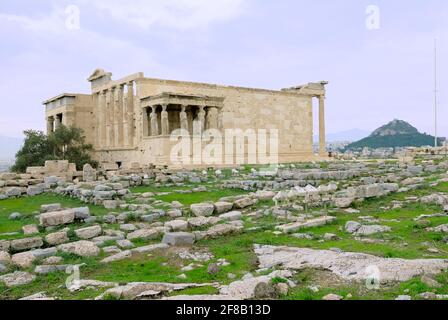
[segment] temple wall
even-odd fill
[[[223,129],[230,129],[275,129],[279,129],[279,160],[289,162],[312,158],[313,130],[312,101],[310,96],[300,95],[296,93],[255,89],[219,86],[186,82],[170,81],[145,78],[139,82],[139,97],[143,97],[156,95],[166,92],[193,95],[224,96],[223,121]],[[136,118],[137,131],[143,144],[141,149],[147,150],[149,146],[145,139],[140,136],[143,131],[141,126],[143,122],[142,115],[137,112]],[[142,159],[145,162],[150,159],[146,156]]]
[[[60,118],[60,123],[68,127],[73,126],[79,127],[84,131],[87,143],[94,143],[95,139],[94,134],[94,130],[95,126],[94,122],[95,116],[93,107],[94,105],[92,95],[84,94],[77,94],[71,97],[62,97],[48,104],[45,114],[46,119],[53,118],[53,119]]]
[[[134,162],[144,165],[170,165],[170,151],[177,141],[170,141],[168,136],[151,136],[149,113],[142,105],[141,99],[167,93],[190,96],[224,97],[223,105],[219,112],[218,127],[224,131],[228,129],[253,130],[257,133],[259,129],[278,129],[278,162],[290,162],[313,160],[313,116],[312,97],[323,93],[318,85],[315,92],[307,87],[303,89],[295,88],[279,91],[236,87],[178,81],[144,78],[142,74],[134,74],[120,80],[101,81],[102,77],[109,77],[109,73],[104,75],[100,72],[92,78],[92,94],[62,95],[44,103],[47,107],[46,115],[47,119],[63,113],[62,123],[66,125],[76,125],[85,131],[87,141],[95,146],[94,158],[100,162],[120,162],[125,167],[130,167]],[[180,112],[168,109],[169,131],[181,127]],[[192,111],[187,113],[188,122],[192,123]],[[226,158],[226,148],[222,144],[223,157]],[[216,113],[214,113],[212,122],[216,124]],[[159,117],[158,126],[160,132],[161,122]],[[206,118],[205,123],[210,124],[210,119]],[[248,149],[246,144],[246,156]]]

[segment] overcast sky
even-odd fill
[[[328,132],[337,132],[356,128],[371,130],[395,118],[406,120],[423,132],[433,133],[433,92],[434,88],[433,63],[433,43],[436,36],[439,40],[439,117],[440,135],[448,136],[448,0],[315,0],[311,1],[285,0],[87,0],[56,1],[46,0],[0,0],[0,135],[19,137],[26,128],[45,129],[44,110],[41,102],[62,92],[88,93],[90,88],[86,78],[98,67],[113,73],[113,79],[141,71],[149,77],[277,89],[322,80],[329,80],[326,110]],[[79,9],[79,26],[75,17]]]

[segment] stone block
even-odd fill
[[[58,211],[42,213],[40,216],[40,224],[45,227],[53,226],[57,226],[67,224],[73,223],[73,222],[75,218],[75,212],[72,208],[67,210]]]
[[[194,215],[198,217],[201,216],[211,216],[213,213],[215,209],[214,205],[210,203],[202,203],[198,204],[192,204],[190,207],[190,208]]]
[[[11,250],[16,251],[22,251],[41,247],[43,245],[43,241],[41,237],[34,237],[32,238],[27,238],[12,240],[11,243]]]
[[[78,229],[74,231],[77,237],[84,240],[91,239],[101,235],[102,231],[102,229],[99,225],[95,225],[97,226],[94,226]]]
[[[175,246],[188,246],[194,244],[195,240],[195,238],[194,234],[185,232],[174,232],[170,233],[166,233],[163,238],[162,243],[163,243]]]

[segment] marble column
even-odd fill
[[[319,154],[322,156],[326,156],[326,143],[325,122],[325,97],[326,96],[323,95],[319,96]]]
[[[205,115],[206,117],[205,107],[203,106],[199,106],[200,110],[198,114],[198,120],[200,125],[201,135],[205,130]]]
[[[117,146],[119,147],[123,147],[124,145],[124,113],[124,106],[123,99],[124,89],[124,85],[122,84],[118,86],[118,91],[116,103],[117,103],[116,114],[116,118],[117,128],[116,132],[117,136],[116,138]]]
[[[115,99],[115,87],[112,87],[109,91],[109,103],[108,107],[109,121],[109,133],[108,146],[113,147],[115,146],[115,117],[114,113]]]
[[[94,143],[96,150],[100,145],[100,126],[101,122],[100,117],[101,112],[100,107],[100,92],[98,92],[93,95],[94,114],[93,115],[95,118],[95,122],[94,120],[95,125],[95,129],[94,133],[95,137],[94,139],[95,143]]]
[[[157,136],[159,135],[158,130],[158,123],[157,116],[156,112],[157,106],[151,106],[152,111],[150,114],[151,135],[152,136]]]
[[[208,128],[211,129],[218,129],[218,112],[219,114],[218,108],[214,107],[210,107],[208,110],[207,115],[207,120]]]
[[[112,97],[113,105],[113,138],[114,136],[113,142],[113,146],[118,148],[119,144],[119,128],[118,130],[119,124],[119,116],[120,110],[118,98],[119,88],[117,87],[113,87],[113,93]]]
[[[150,124],[150,116],[149,111],[148,113],[150,107],[147,106],[142,109],[142,115],[143,123],[142,121],[143,128],[142,126],[143,132],[143,136],[146,137],[151,135],[150,127],[149,122]]]
[[[61,119],[58,114],[57,116],[56,114],[54,124],[54,130],[57,130],[61,125]]]
[[[99,99],[100,109],[99,119],[100,117],[100,148],[104,148],[106,146],[107,130],[107,121],[108,123],[107,116],[107,92],[108,91],[104,90],[100,93]]]
[[[168,106],[167,104],[163,104],[162,106],[161,119],[161,134],[164,135],[169,135],[169,121],[167,107]]]
[[[48,117],[47,120],[47,135],[51,134],[54,130],[54,117]]]
[[[181,127],[182,131],[189,132],[188,121],[188,117],[186,111],[186,105],[181,105],[180,120],[180,129]]]
[[[129,82],[128,84],[127,82],[127,90],[126,107],[127,127],[127,131],[126,138],[127,136],[127,141],[126,145],[131,146],[135,145],[134,144],[135,129],[134,124],[134,93],[133,82]]]

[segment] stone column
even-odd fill
[[[135,134],[134,125],[134,105],[133,82],[129,82],[127,85],[126,111],[127,123],[127,141],[126,145],[131,146],[135,145],[134,144],[134,138]]]
[[[198,120],[200,124],[201,134],[205,131],[205,115],[206,115],[204,106],[199,106],[200,110],[198,114]]]
[[[114,117],[115,119],[114,111],[115,101],[115,87],[112,87],[109,91],[109,103],[108,107],[109,121],[109,135],[108,144],[110,147],[114,147],[115,137],[115,122]]]
[[[119,117],[120,109],[119,105],[118,96],[119,88],[117,87],[113,87],[113,93],[112,97],[113,105],[113,135],[114,139],[113,140],[113,146],[118,148],[119,144],[119,134],[118,130],[119,124]]]
[[[47,135],[51,134],[54,130],[54,118],[52,117],[48,117],[47,120]]]
[[[186,105],[181,105],[180,120],[180,128],[184,131],[189,132],[188,123],[188,117],[186,111]]]
[[[327,155],[326,148],[326,143],[325,122],[325,97],[326,96],[323,95],[319,96],[319,152],[320,156],[325,156]]]
[[[108,120],[107,115],[107,92],[108,91],[104,90],[100,93],[99,105],[100,103],[100,116],[99,114],[100,122],[100,148],[104,148],[106,146],[107,132],[107,124]]]
[[[118,88],[117,106],[116,111],[116,118],[117,128],[116,132],[117,136],[116,138],[117,146],[122,147],[124,146],[124,125],[123,121],[124,111],[124,105],[123,101],[124,85],[120,84]]]
[[[58,129],[59,128],[61,124],[61,120],[59,116],[60,115],[56,115],[55,117],[54,124],[54,130]]]
[[[142,114],[143,124],[142,122],[143,128],[143,137],[151,136],[150,135],[151,133],[149,129],[149,117],[148,110],[149,112],[149,107],[146,106],[142,108]]]
[[[211,129],[218,129],[218,112],[219,114],[218,108],[214,107],[210,107],[208,110],[207,114],[207,118],[208,128]]]
[[[151,129],[151,136],[157,136],[159,135],[158,130],[158,123],[157,116],[156,112],[157,106],[151,106],[152,111],[150,115]]]
[[[161,134],[164,135],[169,135],[169,122],[167,108],[168,105],[167,104],[163,104],[162,106],[161,119]]]
[[[94,138],[95,143],[94,144],[95,148],[97,149],[100,144],[100,122],[101,124],[100,117],[100,93],[98,92],[93,95],[94,114],[93,112],[93,114],[95,126],[95,129],[93,133],[95,137]]]

